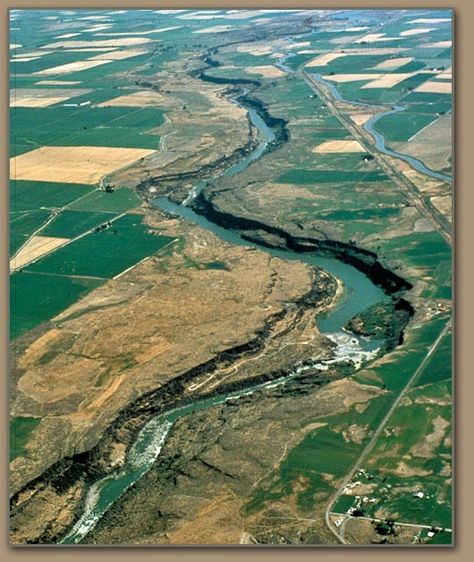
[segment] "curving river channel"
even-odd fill
[[[377,150],[388,155],[402,160],[406,162],[415,169],[428,176],[447,182],[452,182],[452,177],[448,175],[432,170],[426,166],[423,162],[411,156],[391,149],[386,146],[386,140],[383,134],[375,128],[376,123],[382,118],[394,114],[404,112],[408,106],[394,105],[391,110],[376,114],[363,125],[363,128],[373,136]],[[312,73],[311,78],[329,88],[334,98],[340,101],[374,110],[374,105],[355,101],[344,98],[334,84],[327,80],[323,79],[321,75]]]
[[[194,402],[157,415],[142,428],[130,450],[123,466],[119,471],[96,482],[89,488],[81,517],[62,540],[62,544],[79,543],[94,527],[111,505],[152,467],[159,455],[170,429],[177,420],[195,411],[203,410],[258,390],[282,385],[308,369],[326,370],[331,363],[352,361],[356,365],[375,356],[380,346],[380,341],[356,336],[342,329],[347,321],[373,304],[389,297],[365,275],[354,267],[335,258],[323,257],[314,252],[296,253],[290,250],[272,249],[244,240],[238,233],[221,227],[193,211],[188,205],[207,184],[202,180],[190,192],[181,206],[161,197],[153,201],[154,206],[193,222],[217,235],[223,240],[232,244],[257,246],[263,251],[285,260],[299,260],[311,266],[321,267],[342,281],[344,291],[336,305],[324,316],[318,318],[317,324],[320,331],[336,344],[333,359],[310,365],[295,365],[292,371],[281,378],[209,398],[199,398]],[[274,133],[253,108],[244,107],[245,91],[231,100],[248,110],[250,121],[258,131],[259,142],[256,148],[240,162],[228,168],[222,175],[231,176],[240,173],[264,154],[275,139]]]

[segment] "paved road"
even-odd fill
[[[430,202],[426,200],[413,183],[403,174],[398,170],[396,166],[391,160],[391,158],[377,150],[374,145],[370,134],[361,127],[356,125],[346,114],[339,109],[337,101],[332,95],[330,89],[320,83],[313,78],[304,69],[300,69],[298,72],[308,84],[311,88],[325,103],[330,110],[339,120],[344,126],[362,145],[367,152],[371,154],[379,165],[392,180],[406,195],[409,200],[419,211],[422,216],[426,217],[449,244],[452,244],[452,235],[451,228],[444,217],[438,212]]]
[[[355,463],[329,501],[325,513],[325,521],[327,526],[341,543],[347,544],[346,540],[340,534],[337,529],[330,520],[331,510],[332,507],[342,493],[347,484],[351,481],[354,475],[371,452],[388,421],[402,399],[410,389],[420,373],[426,365],[429,359],[440,343],[443,338],[451,327],[451,320],[450,318],[437,338],[429,348],[426,355],[405,386],[399,394],[373,434],[371,439],[363,450]]]

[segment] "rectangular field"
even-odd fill
[[[36,272],[53,273],[111,278],[146,257],[153,254],[170,242],[172,238],[155,235],[142,222],[144,216],[136,214],[128,214],[113,222],[111,227],[103,231],[89,234],[31,265],[28,269]]]

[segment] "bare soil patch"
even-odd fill
[[[331,141],[326,141],[318,145],[312,149],[312,153],[320,153],[324,154],[329,153],[356,153],[365,152],[365,150],[359,142],[355,140],[329,140]]]
[[[32,236],[28,242],[10,261],[10,270],[13,271],[22,267],[23,267],[34,260],[48,253],[57,247],[62,245],[70,239],[66,238],[61,238],[42,236]]]

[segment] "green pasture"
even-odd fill
[[[173,239],[169,237],[156,235],[150,232],[148,227],[143,224],[143,215],[128,214],[113,222],[111,227],[104,231],[91,233],[83,237],[28,266],[28,270],[36,272],[55,273],[66,275],[77,275],[110,278],[138,262],[145,257],[155,253]]]
[[[50,215],[50,212],[46,210],[38,210],[19,213],[14,213],[10,214],[10,255],[13,255],[37,229],[46,222]]]
[[[45,275],[37,273],[30,273],[23,270],[10,275],[10,338],[14,339],[22,334],[57,315],[91,290],[104,282],[96,279],[83,279],[73,278],[56,275]]]
[[[80,184],[65,184],[49,182],[14,180],[10,180],[10,211],[35,211],[43,207],[50,209],[53,208],[60,208],[68,204],[93,191],[93,187],[88,185]]]

